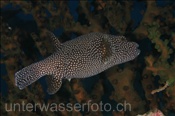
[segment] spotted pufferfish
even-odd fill
[[[137,43],[133,42],[128,42],[124,36],[117,36],[95,32],[83,35],[71,40],[64,43],[60,43],[58,39],[55,37],[53,33],[49,32],[50,37],[54,44],[55,52],[47,58],[40,61],[32,64],[22,69],[15,73],[15,85],[19,87],[19,89],[23,89],[29,85],[36,81],[40,78],[46,75],[51,75],[45,78],[48,85],[48,87],[47,91],[49,94],[53,94],[57,92],[60,88],[62,84],[62,79],[66,79],[70,80],[72,78],[84,78],[92,76],[97,74],[115,65],[123,63],[132,60],[137,57],[140,53],[140,50],[138,49],[139,45]]]

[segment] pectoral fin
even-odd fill
[[[48,85],[48,89],[47,90],[48,94],[55,94],[60,88],[62,84],[62,79],[58,76],[53,75],[53,76],[46,77],[47,85]]]
[[[102,62],[105,64],[108,62],[112,55],[112,51],[110,46],[111,46],[109,41],[108,41],[107,37],[103,37],[105,38],[102,38],[102,41],[100,45],[100,49],[102,54]]]

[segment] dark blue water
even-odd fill
[[[6,81],[3,79],[2,80],[2,76],[8,75],[7,74],[7,73],[6,69],[5,64],[1,64],[0,67],[1,65],[1,75],[0,79],[1,85],[0,94],[1,92],[2,96],[5,96],[3,97],[7,96],[8,88]]]
[[[138,26],[139,26],[140,23],[143,17],[142,11],[143,13],[146,9],[146,3],[144,2],[139,2],[135,0],[134,2],[133,9],[131,11],[131,17],[133,21],[132,29],[133,28],[134,29]]]
[[[74,19],[75,23],[78,19],[78,15],[77,11],[76,11],[79,4],[79,1],[77,0],[69,0],[68,4],[69,8],[69,10]]]

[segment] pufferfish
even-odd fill
[[[15,85],[19,87],[19,89],[23,89],[29,85],[36,81],[40,78],[46,75],[51,75],[45,78],[48,85],[48,87],[47,91],[49,94],[53,94],[57,92],[60,88],[62,84],[62,79],[83,78],[89,77],[97,74],[115,65],[123,63],[134,59],[140,54],[140,50],[138,49],[139,45],[137,43],[133,42],[128,42],[124,36],[117,36],[95,32],[83,35],[71,40],[64,43],[60,43],[58,39],[55,37],[53,33],[49,32],[48,32],[54,44],[55,50],[55,52],[47,58],[40,61],[32,64],[22,69],[15,73]]]

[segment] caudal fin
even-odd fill
[[[38,80],[39,78],[45,75],[46,75],[47,71],[46,73],[46,69],[44,69],[44,65],[42,61],[35,63],[28,66],[15,73],[15,85],[19,87],[19,89],[23,89],[27,86]]]

